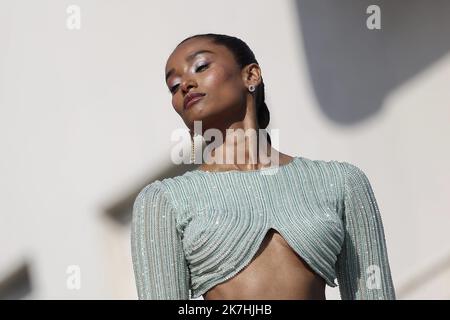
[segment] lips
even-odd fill
[[[203,93],[191,93],[187,94],[184,100],[184,109],[185,109],[189,108],[192,104],[201,99],[201,98],[206,95]]]

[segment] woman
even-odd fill
[[[245,164],[219,162],[203,164],[196,169],[179,176],[156,181],[143,188],[136,199],[133,207],[132,244],[133,263],[139,299],[188,299],[203,296],[204,300],[213,299],[325,299],[325,286],[339,287],[341,299],[395,299],[381,217],[369,180],[362,170],[347,162],[316,160],[283,154],[272,147],[269,136],[258,137],[257,145],[268,141],[267,156],[278,159],[278,166],[264,165],[259,158],[255,163],[250,163],[255,157],[243,139],[236,141],[228,134],[223,134],[223,139],[211,153],[224,155],[238,149],[245,151]],[[243,41],[237,38],[219,34],[202,34],[189,37],[180,43],[171,54],[166,65],[166,82],[172,96],[173,107],[193,134],[193,121],[202,121],[202,132],[213,127],[224,133],[228,129],[258,130],[267,128],[270,113],[264,100],[264,87],[259,66],[253,53]],[[267,174],[276,167],[276,174]]]

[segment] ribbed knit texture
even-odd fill
[[[247,171],[206,172],[197,169],[176,177],[155,181],[141,190],[134,203],[131,236],[131,246],[136,285],[139,299],[184,299],[197,298],[219,283],[231,278],[251,262],[268,230],[272,228],[279,232],[295,252],[331,287],[339,286],[341,299],[396,299],[389,265],[383,226],[377,203],[370,183],[364,172],[356,166],[347,162],[316,160],[295,156],[291,162],[278,167]]]

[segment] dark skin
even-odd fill
[[[232,53],[224,46],[214,44],[208,38],[193,38],[179,45],[168,58],[165,71],[169,76],[166,82],[172,96],[172,104],[175,110],[181,117],[192,133],[194,121],[202,121],[202,134],[208,128],[216,128],[222,132],[223,138],[220,145],[211,154],[221,154],[225,157],[226,153],[233,150],[236,158],[238,147],[245,151],[245,163],[241,164],[236,161],[229,163],[224,162],[203,164],[198,168],[205,171],[254,170],[272,166],[263,162],[252,151],[244,139],[233,139],[226,133],[226,129],[259,130],[254,95],[247,88],[252,84],[256,86],[261,82],[261,70],[258,64],[252,63],[241,69],[237,64]],[[202,296],[205,300],[228,299],[287,299],[309,299],[320,300],[325,299],[325,281],[309,267],[276,230],[270,229],[250,263],[235,276],[213,287]],[[293,157],[278,151],[268,144],[267,157],[276,156],[278,165],[286,165],[292,161]],[[183,107],[184,97],[190,92],[205,93],[204,97],[187,109]],[[201,53],[188,60],[189,55],[200,50],[211,51]]]

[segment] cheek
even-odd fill
[[[176,111],[180,116],[183,110],[183,100],[181,96],[178,93],[172,96],[172,106],[175,111]]]
[[[230,79],[230,74],[226,72],[223,68],[216,67],[213,71],[212,69],[211,72],[207,73],[204,79],[204,85],[208,87],[209,88],[216,88],[221,85],[225,82]]]
[[[206,92],[212,94],[210,95],[216,98],[224,98],[223,95],[228,95],[229,98],[234,95],[239,95],[239,80],[235,74],[225,69],[226,68],[217,67],[210,72],[204,77],[203,82],[203,86]]]

